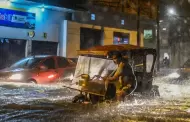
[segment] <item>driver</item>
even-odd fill
[[[133,86],[132,86],[135,79],[135,76],[134,76],[132,68],[128,62],[127,56],[125,59],[124,59],[121,54],[122,53],[116,52],[112,55],[112,58],[114,62],[118,66],[113,75],[108,77],[105,82],[105,88],[107,91],[108,85],[108,84],[112,82],[116,83],[116,99],[119,101],[123,101],[126,95],[128,95],[130,91],[131,91]]]

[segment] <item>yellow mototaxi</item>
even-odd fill
[[[117,67],[111,59],[111,55],[116,51],[121,53],[123,57],[123,58],[127,57],[130,64],[132,66],[135,77],[134,90],[129,94],[140,93],[140,94],[147,93],[153,93],[151,96],[159,95],[159,91],[154,89],[158,89],[158,87],[153,87],[152,83],[153,79],[154,66],[156,61],[156,51],[155,49],[139,47],[132,45],[122,44],[120,45],[112,45],[98,46],[90,48],[85,50],[81,50],[77,51],[77,52],[79,56],[75,72],[74,77],[71,83],[65,84],[64,87],[65,87],[79,91],[79,95],[75,96],[73,99],[74,103],[78,102],[82,102],[89,101],[93,103],[101,102],[107,100],[112,100],[115,98],[117,86],[116,84],[112,83],[109,84],[107,91],[105,89],[105,82],[104,84],[106,77],[107,77],[113,74],[113,73]]]

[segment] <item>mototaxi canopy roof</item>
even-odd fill
[[[122,44],[118,45],[112,45],[96,46],[85,50],[81,50],[77,51],[78,55],[94,55],[107,56],[108,52],[115,51],[126,51],[140,49],[145,49],[142,47],[137,46],[133,45],[125,44]]]

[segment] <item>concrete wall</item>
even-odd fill
[[[68,29],[67,32],[67,51],[66,56],[69,57],[76,57],[77,55],[77,54],[76,50],[80,50],[80,29],[81,27],[86,28],[101,29],[101,26],[96,26],[88,24],[83,24],[75,22],[68,21],[67,28]],[[130,33],[130,44],[135,45],[137,44],[137,35],[136,37],[137,33],[136,31],[131,31],[123,29],[119,29],[115,28],[104,27],[104,38],[102,44],[104,45],[108,45],[113,44],[113,33],[114,31],[117,32]],[[141,33],[141,46],[143,46],[143,36]]]
[[[130,30],[136,30],[137,28],[137,23],[136,16],[132,15],[127,15],[127,14],[108,12],[95,10],[91,10],[88,12],[77,12],[77,11],[73,13],[73,21],[81,23],[96,25],[98,25],[107,27],[118,28]],[[91,14],[95,14],[95,20],[91,20]],[[121,24],[121,20],[125,20],[124,25]]]

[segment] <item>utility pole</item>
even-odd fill
[[[160,11],[159,0],[158,0],[157,7],[157,71],[160,71],[160,26],[159,22],[160,18],[159,20],[160,16]]]
[[[141,42],[140,34],[141,36],[140,29],[140,0],[138,0],[137,9],[137,46],[140,46],[140,40]]]

